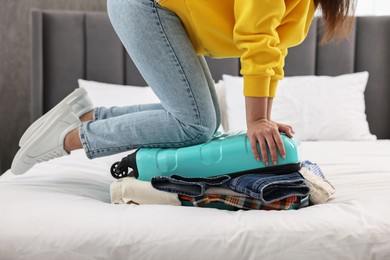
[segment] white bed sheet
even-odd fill
[[[300,147],[301,158],[318,163],[337,191],[327,203],[289,211],[241,211],[233,212],[214,209],[149,205],[110,205],[109,185],[114,181],[109,172],[110,164],[126,155],[122,154],[89,161],[80,150],[70,156],[37,165],[29,172],[21,176],[14,176],[8,170],[0,179],[0,259],[188,259],[354,259],[390,259],[390,140],[370,142],[303,142]]]

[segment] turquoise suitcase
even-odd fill
[[[111,175],[117,179],[129,176],[129,167],[133,170],[130,174],[143,181],[149,181],[156,176],[170,176],[174,174],[189,177],[209,177],[228,174],[228,175],[237,176],[248,173],[273,173],[278,174],[289,173],[300,170],[300,165],[296,142],[282,133],[281,135],[287,155],[285,159],[278,155],[278,164],[265,166],[262,160],[258,161],[254,158],[248,137],[244,131],[232,133],[216,134],[211,141],[197,145],[179,148],[142,148],[124,158],[119,162],[114,163],[111,168]]]

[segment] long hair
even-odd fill
[[[354,18],[355,2],[354,0],[314,0],[315,4],[321,8],[322,13],[322,17],[324,21],[325,25],[325,31],[322,39],[322,43],[328,42],[332,40],[339,41],[348,37],[352,30],[354,22]]]

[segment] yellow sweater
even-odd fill
[[[278,80],[282,79],[284,75],[283,71],[284,61],[287,54],[287,48],[297,45],[303,41],[306,36],[315,12],[315,6],[313,0],[161,0],[158,4],[169,9],[177,14],[183,23],[197,54],[209,56],[217,58],[240,57],[241,65],[241,73],[244,78],[244,96],[274,97]]]

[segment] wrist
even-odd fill
[[[271,114],[273,102],[273,98],[271,97],[269,97],[267,101],[267,118],[269,121],[273,121],[271,119]]]
[[[247,119],[247,125],[253,124],[261,122],[266,122],[270,121],[266,118],[258,118],[254,119]]]
[[[254,122],[260,120],[266,119],[268,118],[267,109],[268,97],[245,97],[246,111],[246,118],[247,122]]]
[[[257,126],[262,124],[266,124],[270,121],[266,118],[258,118],[256,119],[247,119],[246,122],[247,129],[249,129],[253,126]]]

